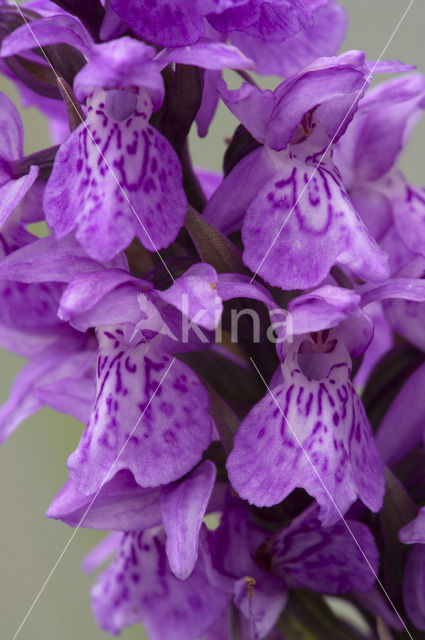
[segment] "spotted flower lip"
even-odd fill
[[[153,487],[173,481],[185,474],[200,461],[203,452],[211,442],[213,422],[208,413],[209,402],[207,393],[197,377],[186,365],[173,359],[170,354],[162,351],[156,341],[140,342],[130,346],[120,326],[98,331],[99,344],[97,394],[89,422],[76,451],[70,457],[68,463],[71,478],[79,490],[88,495],[99,488],[124,445],[126,445],[113,470],[130,469],[140,487]]]
[[[45,189],[44,202],[47,222],[54,230],[57,238],[63,238],[77,227],[76,237],[91,257],[101,261],[109,260],[129,245],[136,233],[148,249],[155,251],[169,244],[176,236],[183,223],[186,211],[186,200],[182,187],[182,171],[176,154],[168,142],[148,122],[153,107],[147,93],[140,95],[138,106],[134,113],[118,124],[107,113],[106,92],[98,91],[88,103],[88,118],[61,146],[56,156],[51,176]]]
[[[124,470],[131,471],[137,483],[144,488],[152,488],[178,480],[196,465],[213,438],[213,421],[209,413],[208,393],[195,373],[187,366],[173,357],[172,353],[179,349],[178,343],[169,340],[167,333],[159,330],[159,324],[173,322],[173,310],[180,313],[183,294],[188,296],[190,314],[195,320],[200,304],[215,315],[217,292],[224,299],[246,295],[265,301],[271,309],[276,305],[257,284],[250,284],[247,277],[230,274],[217,274],[210,265],[200,264],[192,267],[165,292],[156,292],[146,283],[133,277],[123,270],[111,269],[78,274],[71,280],[61,299],[60,315],[82,331],[96,325],[99,350],[97,365],[97,394],[88,423],[77,449],[69,458],[68,465],[71,480],[77,490],[88,495],[99,489],[111,465],[122,450],[114,467],[114,473]],[[121,324],[107,326],[114,317]],[[140,305],[140,290],[146,290]],[[169,306],[161,307],[164,302]]]
[[[119,540],[116,555],[112,563],[98,578],[91,592],[92,604],[96,620],[102,629],[116,635],[125,627],[139,622],[143,624],[150,638],[157,640],[166,637],[172,640],[183,640],[202,636],[206,630],[222,612],[227,600],[227,594],[220,594],[207,580],[203,550],[192,574],[184,581],[177,579],[167,565],[164,531],[160,529],[124,533]]]
[[[270,506],[279,503],[297,487],[302,487],[320,503],[322,524],[328,525],[337,521],[359,497],[373,512],[381,509],[384,490],[383,469],[363,406],[350,381],[350,358],[344,346],[329,332],[329,353],[314,354],[302,364],[298,352],[303,337],[298,338],[285,352],[279,374],[271,390],[251,411],[241,423],[227,465],[230,481],[240,496],[259,506]]]

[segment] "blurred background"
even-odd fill
[[[67,479],[66,459],[75,448],[82,432],[82,426],[72,419],[45,409],[25,422],[0,449],[0,640],[11,640],[72,534],[72,530],[65,525],[45,519],[44,514],[52,499]],[[85,575],[80,570],[81,559],[102,536],[94,532],[79,530],[19,634],[19,640],[43,640],[57,638],[64,640],[101,640],[111,636],[97,629],[90,610],[89,591],[93,577]],[[371,61],[378,58],[408,5],[408,0],[340,0],[350,16],[350,26],[343,50],[355,48],[364,50]],[[415,65],[425,74],[425,54],[423,34],[425,23],[425,2],[416,0],[385,52],[384,58],[401,60]],[[196,165],[219,170],[225,146],[225,139],[231,136],[236,124],[234,117],[222,107],[214,122],[207,140],[199,140],[192,134],[191,149]],[[417,126],[401,162],[401,167],[410,182],[425,185],[424,149],[425,145],[425,117]],[[50,145],[46,122],[35,109],[21,109],[26,135],[26,152],[30,153]],[[10,385],[25,361],[0,350],[0,405],[7,399]],[[1,77],[0,88],[20,107],[19,96],[10,82]],[[145,637],[140,627],[123,632],[122,639],[127,640]]]

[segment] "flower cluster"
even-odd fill
[[[335,0],[117,0],[106,1],[33,0],[22,7],[3,1],[0,7],[1,71],[15,82],[26,104],[36,105],[49,119],[54,145],[25,157],[20,116],[8,97],[0,94],[0,345],[28,359],[0,412],[0,443],[34,412],[46,404],[86,424],[81,439],[68,461],[69,479],[48,507],[47,516],[72,526],[110,531],[83,563],[89,571],[111,562],[97,578],[90,597],[98,626],[115,635],[128,625],[142,623],[150,640],[239,640],[395,638],[425,631],[425,481],[423,477],[425,406],[420,389],[425,386],[425,189],[408,184],[396,163],[425,104],[425,77],[400,61],[369,62],[357,49],[338,55],[348,17]],[[225,154],[223,175],[193,167],[187,139],[192,126],[205,137],[220,100],[240,121]],[[356,629],[328,606],[328,595],[344,597],[362,613],[368,631]],[[274,89],[261,89],[253,78],[259,75],[281,76]],[[398,74],[370,89],[373,75]],[[32,223],[44,223],[48,233],[34,236]]]

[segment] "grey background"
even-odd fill
[[[0,450],[0,640],[12,640],[14,634],[72,533],[67,526],[44,518],[45,509],[67,478],[66,458],[76,446],[83,427],[72,419],[45,409],[24,423]],[[99,639],[110,637],[98,630],[92,619],[89,601],[89,589],[93,578],[80,572],[81,559],[100,538],[98,533],[79,530],[20,633],[19,640],[44,640],[58,638],[62,640]],[[408,0],[342,0],[350,15],[350,28],[342,50],[353,48],[365,50],[369,59],[377,59],[408,5]],[[424,50],[425,2],[416,0],[383,57],[415,63],[420,71],[425,72],[425,55]],[[219,169],[224,148],[224,139],[232,134],[236,120],[222,107],[207,140],[190,139],[196,165]],[[418,126],[401,162],[401,167],[411,182],[425,185],[424,166],[425,124],[424,118]],[[26,133],[26,149],[28,153],[48,145],[47,127],[42,117],[32,108],[22,112]],[[6,400],[11,383],[22,365],[22,360],[0,351],[0,404]],[[0,88],[19,104],[17,93],[8,81],[1,79]],[[122,636],[125,640],[144,637],[140,628],[124,631]]]

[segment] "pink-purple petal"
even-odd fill
[[[166,545],[167,555],[171,570],[175,576],[182,580],[187,579],[193,571],[197,561],[199,533],[202,523],[214,486],[216,475],[216,469],[213,463],[207,460],[194,470],[181,482],[163,488],[160,501],[163,526],[167,536]]]
[[[154,48],[128,36],[126,36],[109,42],[95,45],[92,50],[89,61],[76,76],[74,82],[74,89],[76,97],[81,100],[92,94],[97,88],[110,89],[125,89],[136,86],[141,87],[149,91],[155,110],[160,107],[164,94],[164,87],[159,64],[153,60],[156,52]],[[120,101],[124,99],[123,94]]]
[[[37,47],[60,43],[70,45],[81,51],[86,55],[90,55],[94,42],[90,35],[79,20],[73,16],[66,14],[62,15],[56,15],[31,21],[31,29],[25,24],[14,31],[3,40],[1,51],[2,57],[9,57]]]
[[[254,65],[253,61],[241,52],[237,47],[209,39],[204,39],[194,44],[189,46],[173,48],[158,55],[157,60],[165,64],[173,63],[195,65],[205,69],[214,70],[219,70],[228,68],[233,69],[252,69]]]
[[[273,537],[271,551],[273,559],[273,570],[284,577],[292,587],[304,588],[328,594],[342,594],[354,590],[362,592],[373,588],[379,565],[379,554],[373,537],[367,526],[362,523],[351,520],[340,521],[329,527],[322,527],[318,517],[318,506],[314,504]]]
[[[9,217],[18,206],[31,187],[34,183],[39,173],[39,169],[35,166],[31,166],[29,173],[15,180],[9,180],[0,187],[0,227],[6,222]]]
[[[10,161],[19,159],[23,154],[23,125],[18,111],[10,99],[4,93],[0,92],[0,156],[3,160]]]
[[[419,511],[415,519],[400,529],[399,534],[399,540],[405,544],[425,544],[425,509],[423,506]]]
[[[91,592],[93,610],[99,626],[104,630],[114,634],[119,633],[124,627],[141,622],[151,640],[184,640],[201,637],[206,630],[223,610],[227,601],[227,594],[222,594],[209,584],[201,558],[191,575],[184,581],[178,580],[170,570],[167,561],[165,546],[164,533],[157,530],[124,534],[116,557],[110,566],[98,579]]]
[[[143,0],[111,0],[110,6],[131,28],[141,38],[157,45],[174,47],[187,45],[195,43],[204,33],[204,27],[202,17],[194,0],[160,0],[154,5],[146,6]]]
[[[251,37],[240,31],[236,31],[231,34],[231,41],[242,51],[255,62],[256,71],[260,74],[286,76],[292,75],[316,58],[321,55],[328,56],[334,55],[338,52],[345,34],[347,25],[347,15],[344,9],[333,0],[331,0],[314,12],[314,24],[300,31],[281,42],[272,42]]]
[[[425,631],[425,545],[421,544],[419,545],[414,545],[408,554],[404,571],[403,588],[403,600],[406,611],[413,624],[420,630]]]
[[[425,365],[420,365],[407,380],[392,402],[381,423],[377,432],[376,440],[379,452],[386,464],[391,466],[403,458],[423,437],[425,424],[425,409],[421,395],[417,391],[425,386]]]
[[[47,517],[60,520],[73,527],[80,526],[86,528],[121,531],[139,531],[141,527],[147,529],[161,524],[161,515],[159,505],[160,489],[144,489],[137,485],[131,473],[123,470],[119,472],[95,494],[86,495],[79,492],[69,479],[54,499],[47,512]]]
[[[87,121],[73,132],[58,151],[50,178],[46,187],[44,201],[47,222],[53,229],[57,238],[61,239],[76,228],[76,238],[91,257],[100,261],[107,261],[126,248],[137,234],[146,248],[153,251],[168,245],[174,240],[184,221],[186,213],[186,200],[182,187],[182,172],[178,158],[168,142],[146,122],[150,114],[149,99],[147,95],[140,97],[139,109],[124,122],[114,122],[105,114],[105,92],[100,91],[89,103]]]

